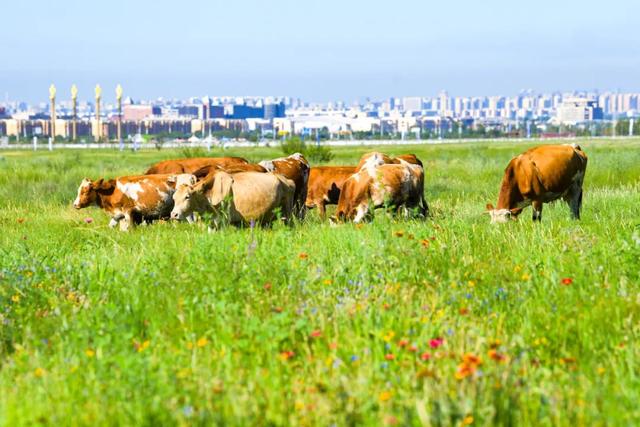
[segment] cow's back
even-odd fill
[[[202,168],[208,166],[218,166],[222,168],[227,168],[233,165],[245,164],[249,163],[246,159],[239,157],[227,157],[211,158],[206,157],[202,158],[191,158],[168,160],[162,161],[154,165],[147,170],[146,175],[153,174],[170,174],[193,173]]]
[[[568,145],[547,145],[531,149],[519,156],[519,160],[522,169],[529,167],[532,168],[531,176],[534,181],[530,186],[538,192],[547,192],[555,194],[561,194],[566,191],[574,180],[583,178],[586,170],[587,162],[587,156],[578,146]],[[539,184],[540,190],[535,189]]]
[[[232,195],[234,208],[241,217],[236,220],[248,221],[253,220],[270,219],[275,210],[280,207],[288,201],[292,201],[292,196],[295,189],[295,185],[292,180],[274,173],[251,172],[241,172],[233,174]],[[283,212],[284,216],[289,212]]]

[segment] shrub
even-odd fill
[[[307,145],[303,140],[296,136],[282,142],[281,149],[285,155],[290,155],[298,152],[304,155],[309,160],[315,163],[328,162],[333,159],[334,156],[329,147],[315,144],[311,145]]]

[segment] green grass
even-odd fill
[[[483,213],[485,203],[496,201],[502,173],[510,158],[530,146],[525,143],[495,143],[381,148],[390,153],[414,152],[425,161],[427,197],[434,217],[426,221],[405,221],[377,212],[373,224],[330,227],[313,214],[302,224],[254,230],[229,228],[210,235],[202,225],[161,223],[124,233],[107,228],[108,217],[95,207],[77,212],[70,206],[82,178],[140,173],[156,160],[173,157],[178,151],[123,153],[107,151],[0,152],[0,424],[5,425],[248,425],[463,425],[634,425],[640,424],[640,291],[640,140],[620,142],[589,141],[581,144],[589,156],[582,221],[572,221],[566,204],[546,205],[541,224],[533,224],[527,209],[518,221],[495,227]],[[336,164],[353,164],[368,147],[334,149]],[[275,149],[225,150],[255,160],[281,156]],[[483,364],[466,363],[472,375],[456,379],[465,354],[479,356]],[[432,349],[430,340],[444,338],[442,345]]]

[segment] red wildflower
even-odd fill
[[[406,347],[409,343],[409,341],[405,339],[400,339],[398,343],[398,346],[402,348]]]
[[[459,309],[460,316],[461,315],[467,315],[469,313],[469,309],[465,307],[463,307]]]
[[[427,352],[423,352],[420,356],[421,360],[426,361],[431,359],[431,354]]]
[[[308,258],[308,254],[303,252],[301,253],[299,253],[298,258],[302,260],[306,260]]]
[[[385,355],[385,359],[390,361],[395,359],[395,356],[392,354],[390,353]]]
[[[310,333],[310,337],[314,338],[318,338],[322,336],[322,332],[319,330],[315,330]]]
[[[270,290],[272,288],[272,284],[270,282],[266,282],[263,287],[266,291]]]
[[[573,283],[573,279],[568,277],[562,279],[561,284],[565,286],[571,285]]]
[[[84,219],[84,222],[88,224],[92,223],[93,222],[93,218],[89,217],[88,217]]]
[[[427,248],[430,244],[429,240],[425,239],[421,240],[421,243],[423,247]]]
[[[411,352],[417,352],[418,348],[417,346],[412,344],[413,345],[409,346],[408,350]]]
[[[430,347],[435,349],[436,348],[440,347],[444,342],[444,339],[440,337],[433,339],[431,339],[429,343]]]
[[[501,353],[494,349],[489,349],[488,354],[489,358],[497,362],[504,362],[507,360],[507,356]]]

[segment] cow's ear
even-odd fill
[[[230,174],[223,172],[219,172],[215,174],[214,182],[212,189],[211,199],[211,203],[214,207],[219,204],[226,198],[231,195],[232,191],[233,178]]]
[[[97,190],[101,188],[104,182],[104,180],[105,179],[101,178],[95,181],[91,184],[93,188]]]
[[[177,180],[177,176],[175,175],[170,175],[167,179],[167,183],[174,184],[175,184]]]
[[[490,211],[494,210],[494,206],[490,203],[489,202],[486,206],[486,210],[489,211]]]

